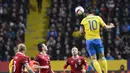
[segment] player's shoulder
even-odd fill
[[[72,59],[72,57],[70,57],[66,60],[68,60]]]
[[[29,56],[22,56],[20,57],[21,61],[26,61],[26,59],[29,63],[30,58],[29,60]]]
[[[25,63],[25,61],[28,61],[29,63],[29,57],[25,55],[19,55],[21,54],[17,55],[14,57],[14,61],[20,62],[21,63]]]
[[[38,53],[35,58],[36,58],[36,59],[41,57],[40,53],[39,55]]]
[[[30,63],[31,60],[29,56],[26,56],[26,58]]]
[[[82,26],[86,21],[87,17],[84,17],[81,22]]]
[[[29,59],[29,56],[28,56],[21,54],[19,55],[19,59]]]
[[[29,58],[29,56],[23,55],[19,56],[22,58]]]
[[[99,15],[95,16],[99,19],[101,19],[101,17]]]
[[[88,17],[92,18],[100,18],[100,16],[98,15],[94,15],[87,17],[90,18]]]
[[[40,56],[40,54],[37,54],[36,57]]]
[[[37,54],[35,58],[38,59],[46,59],[44,58],[49,57],[49,55],[45,55],[45,56],[41,54]]]
[[[88,16],[88,18],[100,18],[100,16],[98,15],[92,15]]]
[[[72,61],[74,60],[72,59],[74,58],[70,57],[65,61],[69,63]]]
[[[83,21],[87,19],[87,17],[85,17],[81,20]]]
[[[74,58],[70,57],[66,60],[69,61],[73,59]]]
[[[16,54],[14,57],[14,59],[21,59],[26,58],[26,56],[22,54]]]
[[[80,59],[85,60],[85,57],[81,56],[79,56]]]
[[[49,57],[51,56],[47,54],[46,56]]]

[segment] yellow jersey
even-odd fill
[[[9,63],[9,73],[12,73],[13,62],[13,58]]]
[[[100,24],[103,28],[105,25],[105,24],[101,17],[100,16],[92,15],[93,14],[86,16],[88,17],[83,18],[83,21],[82,19],[81,23],[84,27],[85,35],[85,39],[87,40],[96,39],[100,39]]]

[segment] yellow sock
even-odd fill
[[[99,62],[101,67],[103,68],[104,73],[108,73],[107,70],[107,61],[105,59],[101,59],[103,60],[99,60],[101,61]]]
[[[102,73],[100,66],[97,60],[95,60],[92,62],[94,67],[98,73]]]

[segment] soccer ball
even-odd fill
[[[84,12],[84,8],[81,6],[79,6],[75,8],[75,11],[76,15],[82,15]]]

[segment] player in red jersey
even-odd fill
[[[39,53],[36,57],[36,61],[40,64],[39,65],[35,65],[34,68],[36,68],[40,70],[39,73],[54,73],[51,68],[50,63],[50,58],[48,54],[47,55],[47,50],[48,50],[46,45],[42,43],[40,43],[37,45]]]
[[[19,44],[18,47],[17,52],[13,59],[12,66],[12,73],[23,73],[25,68],[26,68],[29,73],[34,73],[30,67],[28,63],[29,63],[29,57],[27,56],[25,56],[26,50],[26,46],[23,44]]]
[[[78,53],[78,49],[75,47],[73,47],[71,51],[72,55],[72,57],[68,58],[64,67],[64,73],[69,65],[70,65],[71,69],[71,73],[86,73],[87,68],[88,70],[88,65],[84,57],[79,56]],[[85,68],[82,67],[85,66]]]

